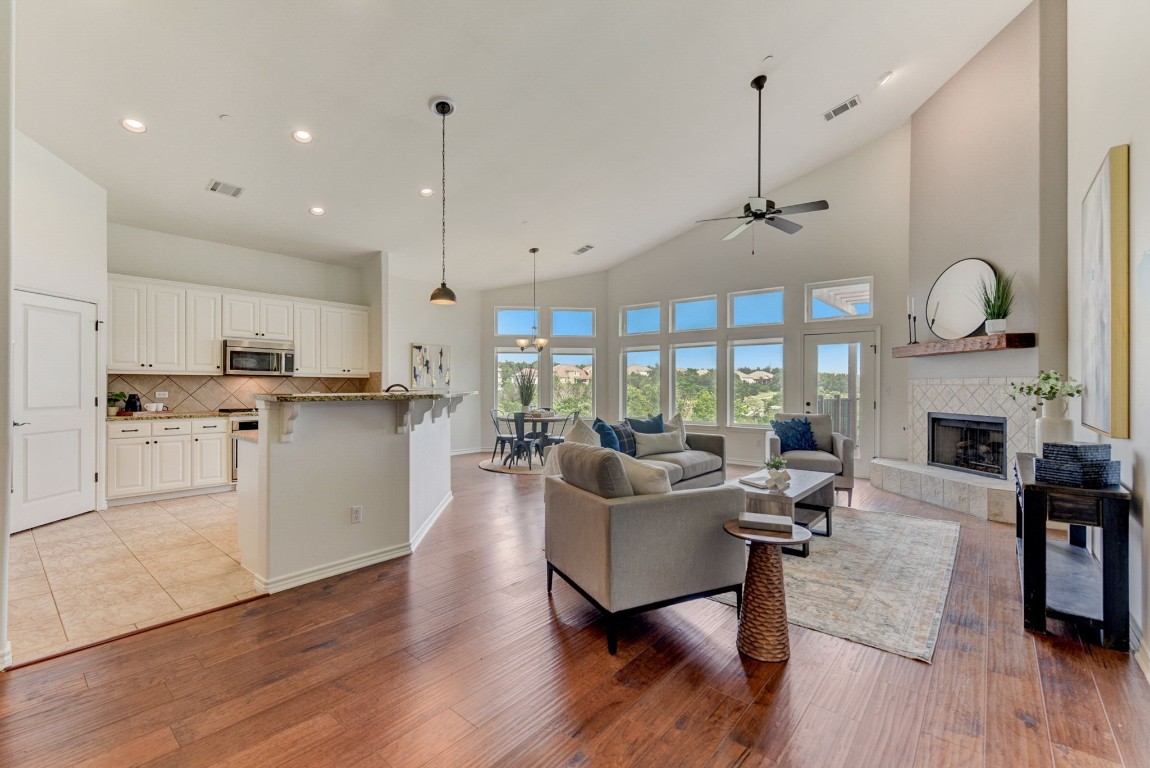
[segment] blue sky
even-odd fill
[[[674,349],[674,364],[676,368],[709,369],[714,369],[716,364],[716,349],[712,346],[706,347],[686,347]]]
[[[782,368],[783,364],[782,356],[783,352],[782,344],[771,344],[769,345],[743,345],[734,347],[734,368],[738,369],[745,368],[763,369],[768,368]]]
[[[717,300],[712,298],[677,303],[673,305],[674,317],[674,330],[680,331],[702,329],[711,329],[716,327]]]
[[[818,347],[819,352],[818,367],[819,372],[828,373],[846,373],[848,369],[848,355],[850,344],[823,344]]]
[[[625,315],[626,333],[641,333],[658,332],[660,328],[660,310],[658,306],[627,310]]]
[[[593,361],[593,356],[589,354],[557,354],[552,356],[552,366],[563,364],[581,366],[591,365]]]
[[[552,327],[551,334],[557,336],[592,336],[594,332],[593,312],[588,310],[552,310]]]
[[[658,350],[651,350],[649,351],[627,352],[626,365],[638,365],[655,366],[660,364],[660,354]]]
[[[732,296],[732,326],[740,326],[767,323],[783,323],[783,293],[778,291],[773,292],[738,295]]]

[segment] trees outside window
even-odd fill
[[[526,375],[537,375],[539,360],[539,355],[535,352],[505,351],[496,351],[496,398],[495,407],[506,413],[513,413],[522,410],[517,387],[514,378],[517,373],[528,371],[534,372]]]
[[[680,414],[685,422],[704,424],[717,424],[717,414],[716,345],[692,346],[672,346],[674,373],[674,411]]]
[[[623,416],[646,417],[662,412],[661,399],[661,384],[662,380],[661,361],[661,352],[657,348],[646,350],[632,350],[622,353],[622,364],[624,389]]]
[[[594,353],[589,351],[583,352],[572,350],[553,350],[552,355],[552,407],[555,412],[563,414],[578,412],[583,416],[594,415]]]
[[[782,410],[783,400],[783,346],[781,342],[752,341],[731,344],[730,390],[731,394],[731,424],[740,426],[759,425],[769,425],[775,414]]]

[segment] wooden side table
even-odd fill
[[[762,661],[777,662],[786,661],[789,657],[789,637],[781,552],[783,546],[802,544],[811,540],[811,531],[796,525],[790,535],[741,527],[736,519],[725,522],[724,529],[727,533],[750,542],[751,546],[744,586],[743,600],[737,638],[737,648],[743,654]]]

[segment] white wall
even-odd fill
[[[115,273],[362,305],[370,303],[360,267],[346,267],[117,224],[109,223],[107,229],[108,271]]]
[[[456,290],[458,303],[452,306],[434,305],[427,301],[435,285],[391,276],[388,280],[387,322],[388,328],[388,367],[384,372],[383,387],[396,382],[411,387],[410,364],[410,344],[415,343],[446,344],[452,347],[452,391],[478,391],[480,387],[480,331],[481,297],[478,291]],[[451,420],[451,449],[453,453],[482,450],[480,395],[465,397]]]
[[[1078,425],[1075,439],[1112,442],[1114,458],[1122,461],[1123,481],[1133,487],[1136,509],[1131,518],[1130,545],[1131,612],[1141,632],[1145,632],[1150,611],[1150,527],[1146,524],[1144,504],[1150,485],[1147,475],[1147,460],[1150,456],[1150,403],[1143,383],[1150,377],[1150,125],[1150,102],[1138,96],[1150,78],[1150,58],[1146,55],[1144,37],[1150,26],[1150,3],[1140,0],[1071,0],[1068,7],[1068,94],[1069,116],[1067,216],[1069,308],[1069,371],[1076,378],[1082,379],[1081,294],[1078,281],[1081,270],[1081,200],[1110,147],[1130,143],[1130,270],[1131,440],[1104,439]],[[1144,645],[1139,657],[1147,671],[1150,665]],[[1079,402],[1072,401],[1072,419],[1080,418]]]
[[[13,215],[12,241],[14,286],[90,301],[103,305],[107,291],[107,192],[18,130],[15,135]]]

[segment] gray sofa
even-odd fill
[[[557,456],[562,477],[546,476],[544,488],[547,577],[549,593],[555,572],[607,617],[608,651],[616,653],[618,618],[699,597],[734,591],[740,604],[745,567],[744,542],[723,532],[723,522],[738,517],[745,505],[745,494],[740,487],[693,488],[666,493],[635,495],[618,453],[609,449],[572,443]]]
[[[666,469],[673,490],[681,490],[721,485],[725,480],[725,438],[721,435],[697,433],[686,433],[687,450],[682,452],[646,455],[638,460]]]

